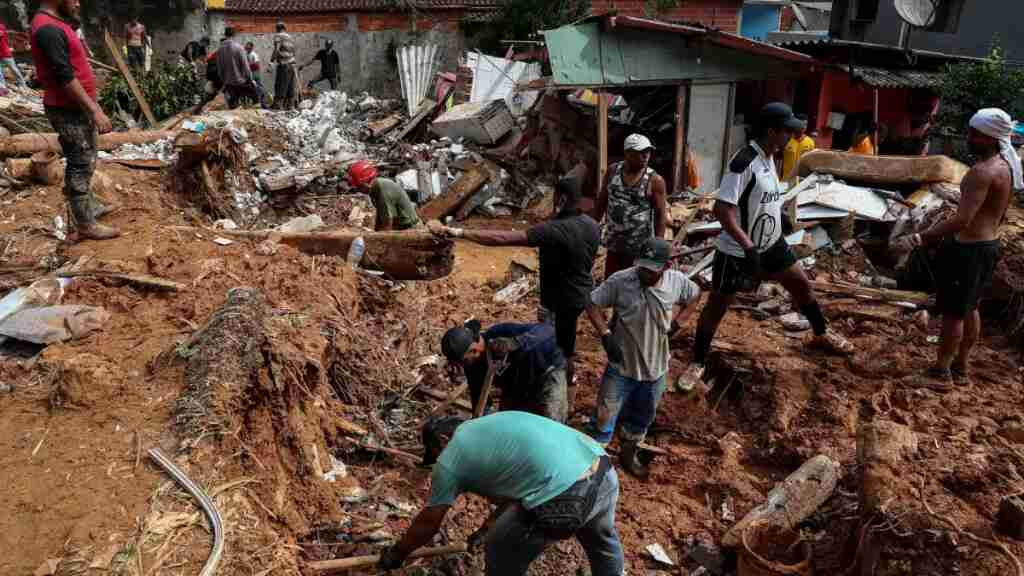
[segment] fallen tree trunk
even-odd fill
[[[723,546],[733,548],[740,546],[743,533],[751,526],[755,524],[789,530],[808,517],[830,497],[838,482],[840,475],[840,464],[825,455],[819,455],[804,463],[801,467],[773,489],[768,495],[766,502],[753,509],[727,532],[722,541]]]
[[[0,141],[0,157],[6,157],[29,156],[38,152],[49,151],[60,153],[61,149],[56,133],[31,133],[11,136]],[[115,149],[125,144],[145,144],[173,137],[176,133],[172,131],[139,131],[135,132],[113,132],[99,135],[97,142],[97,150],[106,151]]]
[[[798,167],[799,173],[802,178],[814,172],[831,174],[841,179],[876,185],[895,185],[916,183],[943,182],[959,184],[968,171],[968,167],[957,161],[945,156],[870,156],[830,150],[815,150],[802,155]]]
[[[346,256],[353,241],[361,236],[364,240],[365,250],[361,264],[364,268],[381,271],[396,280],[432,280],[445,277],[451,273],[454,265],[454,241],[437,237],[428,231],[418,229],[399,232],[369,232],[365,233],[337,232],[283,234],[272,230],[256,231],[217,231],[218,234],[257,240],[271,239],[296,248],[306,254],[319,255]]]
[[[888,303],[899,303],[903,302],[918,305],[927,305],[930,299],[928,293],[899,290],[872,288],[844,283],[832,283],[821,281],[811,281],[812,286],[816,291],[820,292],[880,301]]]

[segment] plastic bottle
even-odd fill
[[[361,235],[353,240],[348,251],[346,259],[349,265],[354,269],[358,267],[364,255],[365,249],[365,241]]]

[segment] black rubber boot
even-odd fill
[[[116,228],[103,225],[96,222],[91,196],[76,197],[69,200],[69,211],[72,223],[79,236],[79,239],[85,239],[102,240],[116,238],[121,234]]]
[[[646,480],[649,475],[648,467],[641,463],[637,456],[638,448],[638,442],[632,441],[621,441],[621,449],[619,461],[621,467],[628,473],[641,480]]]

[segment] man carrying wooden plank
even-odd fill
[[[430,419],[423,425],[424,465],[433,465],[430,498],[399,542],[382,553],[377,568],[384,571],[398,569],[414,550],[427,544],[441,528],[444,518],[460,494],[471,493],[486,497],[497,507],[483,526],[469,538],[471,549],[483,545],[487,576],[521,576],[550,543],[576,537],[587,555],[592,576],[622,576],[624,567],[623,549],[614,523],[619,491],[619,480],[602,447],[582,433],[546,418],[522,412],[502,412],[465,422],[453,417]]]
[[[110,212],[109,208],[99,203],[91,191],[91,184],[97,153],[97,132],[106,133],[112,129],[111,122],[96,101],[96,81],[84,47],[70,23],[79,17],[79,0],[43,0],[32,21],[32,54],[38,78],[44,89],[44,103],[46,114],[56,133],[67,162],[65,173],[64,192],[73,225],[80,237],[99,240],[114,238],[120,234],[117,229],[99,224],[96,219]]]
[[[442,351],[451,366],[461,367],[467,379],[473,406],[478,406],[485,389],[485,382],[489,369],[495,369],[493,385],[501,390],[501,409],[530,412],[564,423],[568,416],[567,403],[566,360],[558,345],[553,327],[547,324],[498,324],[483,332],[480,321],[471,321],[447,331],[442,340]]]
[[[981,321],[978,309],[979,299],[991,280],[1000,256],[998,232],[1013,194],[1024,189],[1024,173],[1020,159],[1010,143],[1014,123],[1007,113],[999,109],[982,109],[970,121],[968,143],[971,153],[979,159],[961,182],[961,199],[956,216],[934,226],[923,233],[904,236],[895,240],[893,245],[896,250],[909,251],[918,246],[939,245],[936,261],[937,304],[942,316],[942,330],[938,355],[935,363],[926,374],[947,386],[953,378],[964,382],[969,377],[969,355],[980,336]]]
[[[607,248],[605,271],[605,279],[618,271],[630,268],[650,238],[664,238],[667,224],[667,194],[665,180],[648,166],[654,146],[648,138],[639,134],[633,134],[625,139],[624,150],[625,158],[623,162],[611,166],[595,205],[594,219],[599,222],[607,216],[605,244]]]
[[[568,409],[571,413],[575,397],[574,365],[578,320],[586,306],[594,286],[592,268],[600,243],[600,227],[592,218],[578,209],[582,193],[578,180],[574,177],[565,177],[557,183],[554,195],[555,212],[550,220],[536,225],[524,231],[473,230],[447,227],[435,222],[427,224],[433,232],[489,246],[514,246],[535,247],[539,249],[540,307],[537,320],[554,326],[559,347],[567,359]]]
[[[739,292],[755,291],[764,279],[777,281],[790,293],[801,312],[811,324],[814,335],[806,344],[834,353],[847,355],[853,352],[853,347],[844,337],[827,328],[827,322],[816,299],[813,288],[782,233],[782,215],[783,193],[772,158],[804,124],[795,117],[790,107],[783,103],[769,103],[760,112],[757,138],[752,140],[731,159],[728,170],[723,178],[713,210],[723,228],[718,240],[713,264],[711,293],[702,313],[695,337],[692,364],[683,375],[687,386],[694,386],[703,376],[704,364],[719,325]]]

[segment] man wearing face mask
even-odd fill
[[[568,406],[570,413],[575,398],[574,365],[578,320],[587,304],[590,292],[594,286],[591,270],[600,244],[600,232],[598,224],[589,216],[578,210],[582,192],[576,178],[567,176],[557,183],[554,197],[555,211],[550,220],[536,225],[525,231],[495,231],[448,228],[435,222],[428,224],[433,232],[489,246],[526,246],[539,248],[540,307],[537,320],[554,326],[558,344],[567,360]]]
[[[617,421],[621,421],[620,436],[621,447],[620,464],[626,471],[642,479],[647,478],[648,470],[636,457],[638,444],[644,440],[649,426],[653,423],[661,396],[665,388],[670,359],[669,338],[694,310],[700,294],[700,288],[679,271],[670,269],[671,245],[664,239],[650,238],[635,266],[614,274],[591,294],[586,312],[596,331],[600,334],[608,357],[590,433],[599,442],[606,445],[612,438]],[[601,311],[605,308],[613,308],[617,319],[613,329],[609,328]]]
[[[610,166],[595,206],[594,219],[598,222],[607,216],[605,245],[607,249],[605,269],[605,279],[616,272],[631,267],[650,238],[664,238],[667,224],[667,195],[665,180],[648,166],[654,147],[648,138],[639,134],[633,134],[626,138],[624,146],[624,161]]]
[[[936,260],[937,305],[942,315],[942,330],[937,361],[926,374],[947,387],[954,378],[962,382],[968,379],[968,365],[970,352],[980,336],[981,321],[978,309],[979,298],[990,282],[1000,256],[998,231],[1014,192],[1024,191],[1024,168],[1010,141],[1014,123],[1007,113],[999,109],[982,109],[970,120],[968,138],[969,150],[978,160],[961,182],[962,195],[957,214],[922,233],[904,236],[895,240],[892,246],[898,251],[909,251],[919,246],[938,245],[938,254]]]
[[[701,315],[694,341],[693,364],[687,368],[683,378],[688,386],[693,386],[702,379],[705,361],[718,327],[739,292],[754,292],[765,279],[779,282],[789,293],[812,327],[813,335],[805,344],[836,354],[847,355],[853,353],[853,347],[845,338],[829,329],[808,279],[782,234],[782,206],[784,198],[772,158],[804,124],[794,116],[790,107],[783,103],[769,103],[760,113],[757,139],[752,140],[733,157],[721,184],[713,211],[723,228],[717,240],[717,249],[713,265],[711,293]]]

